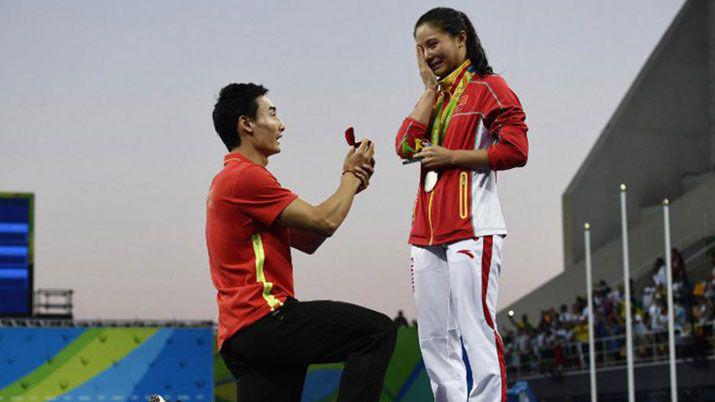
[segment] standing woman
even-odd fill
[[[497,302],[497,283],[501,268],[503,239],[507,232],[496,189],[496,172],[526,165],[528,149],[525,116],[520,103],[503,78],[493,73],[474,28],[465,14],[450,8],[434,8],[420,17],[414,28],[418,65],[425,89],[413,112],[405,119],[396,137],[396,151],[402,159],[420,159],[421,172],[410,237],[420,347],[436,401],[473,401],[506,401],[506,384],[503,345],[494,320]],[[462,354],[464,349],[473,374],[473,386],[467,390],[467,372]]]

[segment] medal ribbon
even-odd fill
[[[463,66],[449,92],[443,91],[440,94],[434,110],[435,118],[432,128],[431,135],[431,144],[442,145],[445,135],[455,109],[463,92],[471,77],[466,74],[470,66],[469,60],[462,65]],[[445,98],[449,99],[445,108]]]

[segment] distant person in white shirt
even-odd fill
[[[665,262],[662,258],[658,258],[654,264],[652,278],[653,282],[656,287],[660,285],[665,287],[667,282],[666,270],[666,266]]]

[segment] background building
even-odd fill
[[[526,314],[537,320],[541,309],[570,302],[576,295],[585,295],[583,224],[590,221],[594,281],[602,279],[611,284],[618,284],[622,279],[622,262],[619,202],[619,183],[628,185],[627,207],[630,249],[631,278],[638,279],[648,272],[656,259],[664,254],[661,206],[664,197],[671,200],[672,246],[688,251],[685,256],[690,267],[708,264],[707,257],[702,248],[715,233],[715,2],[703,0],[691,0],[685,4],[651,55],[580,168],[563,194],[564,272],[512,304],[504,307],[498,315],[499,324],[507,324],[506,312],[513,309],[517,315]]]

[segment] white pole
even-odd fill
[[[625,294],[624,295],[626,319],[626,341],[627,363],[628,399],[629,402],[635,402],[634,378],[633,359],[632,332],[631,309],[630,277],[629,272],[628,236],[626,206],[626,185],[621,183],[620,188],[621,214],[621,218],[623,253],[624,287]]]
[[[676,358],[674,336],[674,312],[673,299],[671,253],[670,225],[669,212],[669,200],[665,199],[663,203],[663,208],[665,248],[667,291],[668,324],[669,346],[670,374],[671,398],[672,402],[677,402],[677,385]]]
[[[591,391],[591,402],[597,402],[597,390],[596,375],[595,356],[594,329],[594,318],[592,290],[592,273],[591,258],[590,235],[590,226],[588,222],[584,226],[585,253],[586,267],[587,299],[588,317],[589,356],[590,387]]]

